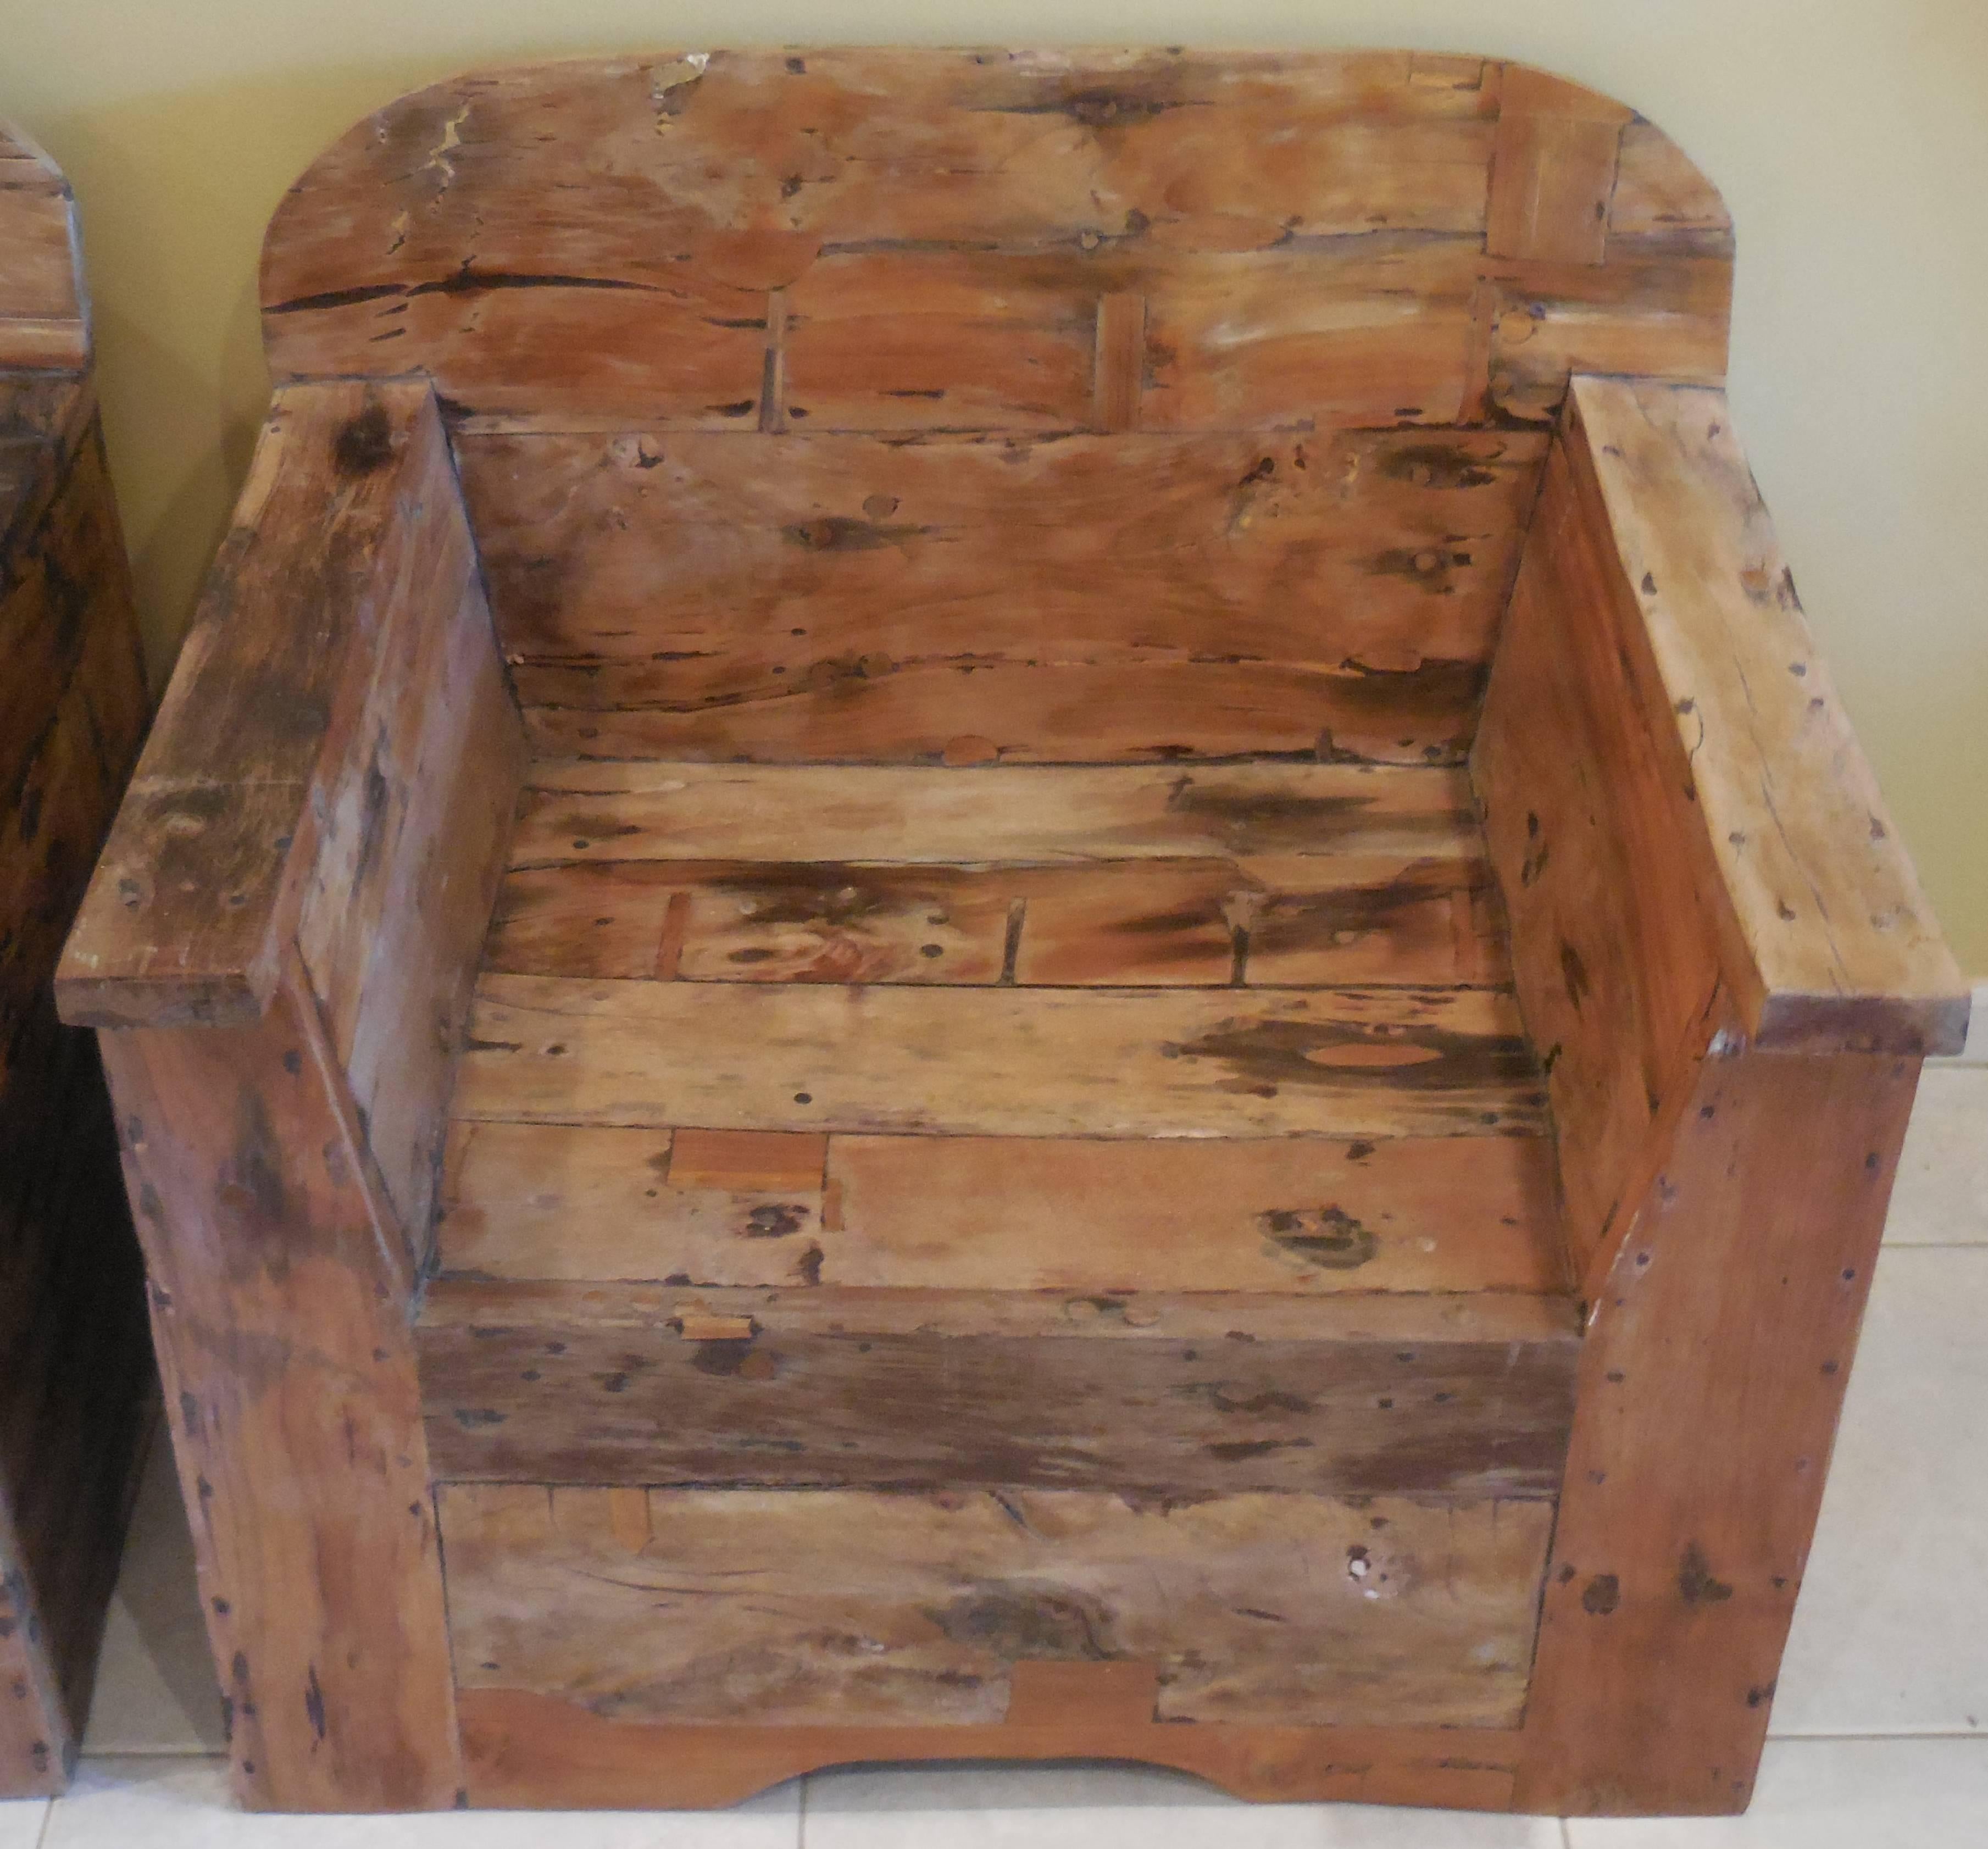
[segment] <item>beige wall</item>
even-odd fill
[[[1988,496],[1988,7],[1980,0],[1263,0],[1247,8],[1184,0],[987,0],[955,8],[872,0],[729,0],[726,5],[561,0],[18,0],[0,43],[0,103],[65,164],[80,196],[93,278],[107,427],[155,670],[171,660],[242,466],[265,396],[253,306],[259,232],[284,187],[327,140],[404,89],[471,64],[577,50],[801,42],[1171,42],[1401,46],[1513,54],[1630,101],[1669,130],[1721,185],[1739,225],[1740,255],[1732,380],[1739,421],[1824,647],[1964,967],[1988,973],[1988,615],[1982,594]]]

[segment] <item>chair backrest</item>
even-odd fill
[[[590,755],[784,759],[1107,759],[1291,752],[1412,761],[1453,759],[1463,748],[1549,432],[1574,370],[1716,382],[1724,372],[1732,236],[1717,194],[1665,137],[1625,107],[1521,66],[1425,55],[896,50],[689,54],[578,62],[464,77],[405,98],[357,127],[310,168],[276,214],[264,253],[265,330],[277,380],[427,373],[453,433],[505,647],[541,748]]]

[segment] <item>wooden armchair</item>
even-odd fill
[[[155,1405],[140,1257],[122,1190],[110,1104],[91,1035],[59,1024],[50,978],[143,737],[147,705],[127,567],[106,464],[92,379],[89,323],[69,188],[45,154],[0,124],[0,1799],[59,1792],[66,1783],[85,1723],[140,1447]]]
[[[1958,1044],[1967,1002],[1813,646],[1726,413],[1730,229],[1708,183],[1631,110],[1519,66],[1418,55],[815,52],[634,57],[465,77],[384,110],[316,162],[276,217],[262,279],[276,401],[207,599],[63,965],[66,1017],[104,1029],[243,1800],[282,1809],[722,1803],[810,1767],[847,1760],[1105,1756],[1184,1766],[1245,1794],[1546,1810],[1733,1810],[1747,1800],[1920,1058]]]

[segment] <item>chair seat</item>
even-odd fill
[[[1579,1320],[1564,1291],[1540,1081],[1508,988],[1504,942],[1465,787],[1454,771],[1277,763],[1178,767],[752,768],[653,762],[539,766],[498,901],[451,1114],[437,1263],[418,1336],[431,1452],[445,1494],[459,1677],[469,1688],[576,1687],[649,1719],[998,1721],[1016,1662],[1140,1655],[1158,1662],[1159,1719],[1512,1721],[1571,1408]],[[1268,1615],[1245,1595],[1289,1559],[1345,1559],[1388,1603],[1363,1615],[1363,1587]],[[562,1638],[576,1597],[589,1605],[584,1672]],[[666,1623],[642,1592],[653,1570],[674,1588]],[[1449,1560],[1440,1594],[1420,1563]]]
[[[549,762],[535,771],[497,905],[452,1110],[425,1354],[442,1474],[573,1480],[888,1482],[948,1451],[950,1479],[1160,1487],[1551,1489],[1573,1352],[1540,1084],[1506,982],[1505,947],[1464,786],[1456,772],[1297,764],[894,769]],[[1195,1398],[1175,1334],[1262,1342],[1257,1388]],[[837,1414],[797,1386],[712,1346],[776,1330],[845,1402]],[[1357,1420],[1278,1388],[1268,1376],[1327,1350]],[[563,1327],[527,1381],[489,1374],[509,1350],[490,1329]],[[663,1433],[626,1415],[662,1392],[677,1394]],[[624,1366],[630,1330],[668,1327],[656,1351]]]

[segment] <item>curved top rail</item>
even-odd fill
[[[406,96],[358,124],[310,167],[275,215],[262,258],[265,340],[277,378],[427,373],[458,426],[910,431],[1215,430],[1538,422],[1555,415],[1575,370],[1715,383],[1723,376],[1733,243],[1718,194],[1665,137],[1627,107],[1523,66],[1425,53],[870,49],[658,53],[468,74]]]

